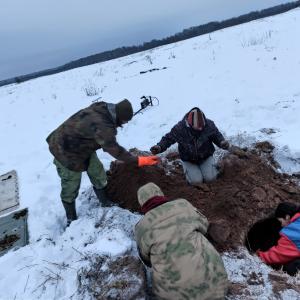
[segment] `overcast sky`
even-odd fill
[[[155,38],[159,39],[181,31],[186,28],[217,20],[222,20],[240,15],[254,10],[258,10],[291,1],[281,0],[157,0],[30,0],[0,0],[0,80],[61,65],[72,60],[121,46],[137,45]]]

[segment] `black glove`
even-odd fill
[[[150,149],[151,153],[155,155],[161,153],[161,147],[159,145],[154,145],[156,146],[152,146]]]
[[[220,145],[222,149],[227,150],[228,150],[230,145],[228,141],[226,140],[222,140],[224,141],[221,141]]]
[[[229,150],[231,153],[239,157],[240,158],[248,158],[249,156],[249,154],[247,152],[247,148],[242,148],[232,145]]]

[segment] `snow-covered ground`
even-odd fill
[[[125,98],[130,99],[135,109],[139,110],[140,96],[149,94],[159,98],[159,106],[153,107],[138,115],[118,133],[118,141],[126,148],[136,147],[142,150],[148,150],[192,107],[199,106],[209,119],[213,119],[223,133],[236,141],[246,141],[268,139],[276,145],[276,156],[286,172],[299,172],[300,168],[300,83],[300,8],[284,14],[231,28],[111,61],[93,65],[30,81],[0,88],[0,120],[1,124],[0,175],[15,168],[19,175],[21,207],[29,207],[29,223],[30,245],[0,257],[0,299],[81,299],[77,294],[77,271],[88,263],[82,257],[85,253],[118,255],[128,252],[136,253],[132,230],[139,217],[119,208],[101,209],[92,194],[87,176],[83,176],[80,196],[77,200],[79,218],[65,231],[65,220],[63,208],[60,202],[60,183],[45,140],[48,134],[72,114],[89,104],[98,97],[102,100],[115,103]],[[240,259],[223,255],[231,280],[239,282],[238,270],[242,268]],[[253,292],[257,299],[272,299],[269,288]],[[113,157],[99,150],[98,155],[107,169]],[[300,299],[300,294],[288,293],[282,295],[284,299]],[[270,270],[254,259],[247,257],[253,260],[265,273]],[[160,69],[152,72],[140,73],[151,69]],[[267,134],[269,128],[273,129],[272,134]]]

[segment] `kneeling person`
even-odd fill
[[[216,250],[205,237],[208,226],[208,222],[205,216],[203,215],[185,199],[177,199],[169,202],[158,186],[153,183],[149,183],[138,189],[138,200],[145,215],[137,224],[135,228],[136,239],[141,258],[145,264],[152,267],[153,292],[158,299],[197,299],[205,300],[224,299],[227,289],[228,282],[222,259]]]
[[[218,173],[214,162],[213,155],[215,149],[213,144],[214,144],[223,149],[228,149],[229,145],[212,120],[207,119],[204,114],[199,108],[195,107],[186,114],[183,119],[174,126],[169,133],[162,137],[159,143],[151,148],[150,151],[154,154],[162,153],[174,143],[178,143],[179,154],[182,161],[184,173],[188,182],[192,185],[197,185],[203,182],[209,182],[215,180]]]

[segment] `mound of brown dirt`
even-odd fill
[[[248,151],[247,155],[241,156],[229,154],[220,161],[220,175],[216,181],[194,187],[187,184],[179,160],[176,160],[176,155],[164,159],[161,166],[152,166],[140,168],[123,164],[119,165],[112,164],[108,182],[108,192],[110,197],[122,207],[134,211],[139,211],[140,207],[137,200],[137,191],[139,187],[149,182],[154,182],[161,188],[165,195],[171,199],[185,198],[206,215],[211,224],[210,233],[212,240],[219,250],[234,248],[243,244],[246,233],[253,223],[269,215],[273,212],[279,202],[288,201],[300,203],[300,189],[290,176],[277,173],[271,165],[255,151]]]

